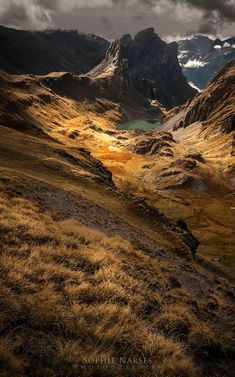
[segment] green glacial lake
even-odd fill
[[[120,130],[129,130],[129,131],[137,129],[142,130],[146,132],[149,132],[153,130],[157,127],[162,124],[161,121],[154,119],[150,119],[152,120],[138,120],[132,121],[125,123],[119,125],[118,128]]]

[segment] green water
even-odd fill
[[[142,130],[146,132],[149,132],[153,130],[160,125],[161,125],[161,121],[154,119],[156,120],[151,119],[153,120],[138,120],[132,121],[125,123],[119,125],[118,128],[120,130],[133,130],[137,129]]]

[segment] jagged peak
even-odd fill
[[[119,41],[120,45],[124,47],[128,47],[129,45],[132,41],[132,36],[129,34],[124,34],[120,39]]]
[[[135,39],[136,38],[143,36],[149,36],[158,35],[155,32],[155,31],[154,27],[150,27],[148,28],[147,28],[143,30],[142,30],[135,35]]]
[[[168,44],[168,46],[169,50],[175,55],[177,56],[178,54],[178,46],[177,42],[174,41]]]

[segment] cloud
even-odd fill
[[[175,33],[181,34],[183,30],[186,34],[188,25],[192,24],[192,32],[199,32],[205,34],[215,34],[223,27],[227,29],[235,22],[235,0],[65,0],[0,0],[0,23],[9,26],[21,28],[31,28],[40,29],[48,27],[64,27],[66,18],[66,27],[70,28],[86,24],[86,20],[81,20],[81,14],[87,14],[86,9],[93,13],[94,25],[86,25],[95,33],[94,26],[99,24],[96,18],[96,12],[100,22],[98,32],[103,34],[108,33],[107,37],[120,29],[118,37],[122,32],[122,26],[119,24],[114,25],[116,15],[123,14],[123,20],[122,24],[129,23],[130,32],[133,32],[139,24],[139,29],[143,27],[154,26],[163,30],[169,29],[168,35],[173,35],[176,27]],[[91,14],[87,19],[91,20]]]
[[[207,14],[215,12],[221,18],[230,21],[234,22],[235,20],[235,4],[234,0],[181,0],[176,0],[178,1],[185,2],[191,6],[198,8],[204,11],[206,16]]]
[[[11,27],[20,28],[31,28],[40,29],[52,26],[52,22],[50,14],[51,8],[53,4],[56,5],[56,0],[49,1],[43,0],[7,0],[9,1],[1,5],[0,10],[0,23],[7,26]]]
[[[154,11],[159,12],[170,4],[172,4],[177,12],[179,18],[185,11],[185,6],[191,9],[195,9],[201,11],[202,13],[201,21],[198,27],[198,31],[207,34],[216,33],[218,26],[220,26],[225,22],[235,22],[235,0],[143,0],[112,0],[112,4],[124,6],[137,5],[137,4],[143,8],[144,7],[150,8]],[[177,5],[180,6],[177,11]]]
[[[59,6],[59,0],[35,0],[31,1],[33,2],[37,5],[44,9],[51,10],[56,10]]]
[[[104,24],[105,28],[111,28],[112,26],[108,17],[104,16],[101,17],[101,22]]]
[[[182,66],[185,68],[198,68],[206,66],[208,63],[200,61],[200,60],[195,59],[191,60],[190,58],[187,63]]]

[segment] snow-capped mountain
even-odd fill
[[[221,40],[219,39],[213,40],[205,36],[196,36],[190,39],[182,40],[178,41],[179,49],[178,58],[183,70],[184,74],[192,86],[197,88],[200,90],[204,89],[215,74],[229,62],[235,60],[235,37],[225,40]]]

